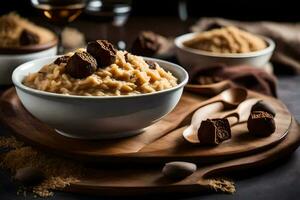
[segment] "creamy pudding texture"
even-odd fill
[[[247,53],[265,49],[267,45],[264,40],[257,36],[233,26],[216,29],[199,33],[190,40],[184,42],[184,45],[191,48],[202,50],[215,53]]]
[[[23,84],[27,86],[35,89],[54,93],[58,93],[68,95],[95,96],[110,96],[131,95],[135,95],[159,91],[171,88],[177,85],[177,78],[172,75],[172,73],[165,70],[155,62],[146,62],[142,57],[133,55],[125,51],[116,51],[116,57],[114,63],[107,66],[98,67],[94,72],[90,71],[90,76],[86,72],[87,77],[75,78],[66,72],[66,66],[69,66],[73,63],[69,63],[74,53],[79,55],[81,51],[87,54],[85,49],[80,49],[76,52],[70,53],[59,60],[44,66],[39,72],[30,74],[23,79]],[[81,64],[88,64],[88,60],[83,60]],[[77,55],[75,59],[80,59]]]

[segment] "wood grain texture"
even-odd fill
[[[217,164],[207,165],[202,166],[198,164],[198,169],[195,173],[180,181],[172,181],[162,176],[161,171],[162,166],[157,165],[151,166],[151,168],[140,167],[136,168],[131,167],[114,169],[103,169],[91,170],[89,175],[87,175],[80,180],[80,182],[73,184],[63,190],[75,192],[101,195],[114,196],[137,195],[170,194],[174,195],[174,193],[199,193],[212,189],[210,185],[210,179],[221,177],[226,173],[230,172],[253,169],[258,170],[265,165],[267,165],[290,154],[299,146],[300,140],[300,131],[299,126],[294,119],[291,128],[287,136],[283,141],[272,148],[257,154],[246,157],[230,160],[226,162],[222,162]]]
[[[110,141],[84,141],[67,138],[59,135],[52,129],[31,116],[22,106],[14,90],[10,89],[1,96],[0,107],[0,117],[2,122],[12,129],[16,136],[37,147],[81,160],[85,157],[89,160],[93,159],[99,161],[113,161],[119,163],[115,165],[95,165],[79,181],[63,189],[64,191],[111,196],[142,195],[185,193],[200,193],[211,189],[211,179],[236,170],[243,170],[265,165],[292,152],[300,145],[300,132],[298,124],[292,118],[285,106],[277,100],[250,92],[249,98],[261,98],[272,104],[277,112],[276,121],[278,130],[269,138],[255,138],[248,134],[244,124],[240,124],[234,127],[232,139],[216,147],[208,147],[194,146],[186,143],[181,135],[183,127],[176,128],[173,121],[180,122],[190,115],[185,112],[192,105],[202,103],[206,100],[186,93],[175,110],[161,121],[150,127],[141,135],[129,138]],[[163,163],[169,160],[192,160],[197,161],[198,168],[196,172],[182,180],[176,181],[165,178],[161,173]],[[158,161],[144,166],[146,161]],[[133,165],[131,161],[141,162]]]
[[[196,108],[200,107],[210,100],[190,93],[185,93],[176,108],[171,113],[155,124],[147,128],[145,132],[137,136],[124,139],[106,140],[83,140],[67,138],[58,134],[52,129],[35,118],[26,111],[19,100],[14,89],[10,89],[3,94],[0,102],[1,112],[0,118],[2,122],[8,126],[16,135],[30,144],[44,150],[83,161],[96,162],[132,162],[151,163],[156,162],[163,163],[168,161],[177,160],[191,161],[200,163],[217,162],[233,158],[241,157],[262,151],[273,146],[281,141],[285,136],[291,124],[291,116],[285,106],[278,100],[251,92],[249,98],[255,97],[263,99],[272,104],[277,112],[275,119],[277,128],[275,133],[269,137],[263,138],[257,138],[247,133],[247,129],[245,124],[240,124],[232,128],[232,139],[229,140],[217,146],[210,146],[192,145],[186,142],[182,136],[182,131],[186,126],[182,122],[191,115]],[[180,124],[185,126],[176,128]]]

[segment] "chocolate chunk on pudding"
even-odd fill
[[[146,61],[146,62],[148,65],[150,69],[156,69],[156,63],[152,61]]]
[[[112,44],[105,40],[98,40],[90,42],[89,42],[87,46],[87,52],[91,54],[97,61],[98,65],[98,67],[102,68],[110,65],[114,63],[116,59],[116,55],[117,51]]]
[[[63,63],[67,64],[68,60],[69,60],[70,56],[64,55],[65,56],[58,57],[54,62],[54,64],[61,65],[59,64]]]
[[[273,115],[267,112],[263,111],[252,111],[250,115],[247,122],[247,127],[250,133],[256,136],[261,137],[265,137],[270,135],[275,132],[276,127],[275,122]]]
[[[231,132],[230,125],[227,119],[208,119],[203,121],[202,120],[200,127],[198,131],[198,136],[200,143],[201,144],[212,145],[216,145],[222,143],[222,142],[231,138]]]
[[[67,63],[65,73],[69,74],[71,77],[76,78],[84,78],[91,75],[92,74],[97,70],[97,62],[89,53],[85,52],[77,52],[72,56],[70,57]]]

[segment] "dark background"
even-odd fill
[[[188,9],[189,18],[197,18],[205,16],[210,16],[223,17],[232,19],[247,20],[251,21],[256,20],[288,21],[293,22],[300,21],[299,7],[297,0],[282,0],[278,1],[260,0],[190,0],[186,0]],[[132,0],[132,16],[178,16],[177,5],[178,7],[178,0]],[[36,16],[39,14],[30,6],[30,0],[0,0],[0,13],[1,15],[10,11],[15,10],[24,16]],[[85,17],[83,14],[81,17]]]
[[[245,176],[233,177],[237,187],[237,191],[234,195],[220,194],[222,193],[199,196],[186,197],[185,199],[194,200],[211,200],[215,199],[224,200],[234,199],[251,200],[266,200],[264,199],[288,200],[299,199],[300,195],[299,185],[300,187],[300,148],[291,157],[284,160],[277,161],[261,172],[254,170],[245,171]],[[197,19],[201,17],[222,17],[231,19],[252,21],[261,20],[296,22],[300,22],[300,8],[297,4],[297,0],[286,0],[282,1],[268,0],[241,0],[237,1],[229,0],[186,0],[187,4],[189,19]],[[131,17],[125,28],[124,33],[121,31],[117,32],[113,27],[108,28],[112,32],[116,38],[124,37],[129,41],[136,37],[137,32],[142,28],[146,28],[165,35],[180,35],[186,31],[185,27],[173,18],[178,18],[178,0],[133,0]],[[300,106],[299,102],[300,96],[300,76],[296,77],[281,77],[278,84],[278,90],[279,96],[295,116],[298,121],[300,121]],[[23,16],[31,18],[46,26],[45,19],[31,5],[29,0],[0,0],[0,16],[11,11],[16,11]],[[7,173],[0,171],[0,200],[11,200],[36,199],[31,197],[16,196],[16,186],[11,181]],[[99,39],[101,34],[102,28],[92,21],[92,19],[83,14],[79,17],[86,20],[76,20],[70,25],[76,27],[85,33],[87,40]],[[56,192],[54,197],[48,199],[51,200],[89,200],[110,199],[112,198],[97,197],[59,192]],[[174,196],[159,198],[153,197],[152,199],[179,199]],[[5,133],[10,134],[0,124],[0,134]],[[138,197],[137,199],[151,199],[151,198]],[[125,199],[120,197],[118,200]]]

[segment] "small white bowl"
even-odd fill
[[[275,44],[272,39],[266,37],[260,36],[267,44],[267,48],[258,51],[247,53],[226,54],[220,53],[215,53],[196,49],[188,47],[186,47],[183,43],[195,37],[199,33],[190,33],[179,36],[175,39],[176,53],[178,59],[181,65],[188,70],[193,66],[203,67],[212,66],[218,64],[225,64],[231,66],[244,64],[256,67],[261,68],[266,64],[267,64],[271,57],[275,47]]]
[[[11,76],[14,69],[21,64],[29,61],[32,60],[44,57],[53,56],[57,54],[57,45],[55,45],[51,47],[40,51],[28,53],[14,54],[0,54],[0,85],[8,85],[12,83]]]
[[[55,129],[61,134],[72,138],[91,139],[104,139],[125,137],[141,133],[143,129],[157,121],[170,112],[177,104],[182,94],[184,85],[188,82],[188,74],[183,68],[175,64],[157,59],[145,58],[145,60],[153,61],[157,62],[160,66],[169,71],[178,79],[178,85],[172,88],[152,93],[127,96],[87,96],[65,95],[41,91],[30,88],[22,84],[24,77],[30,73],[37,72],[41,67],[54,61],[58,56],[34,60],[23,64],[14,70],[12,77],[18,95],[21,101],[27,110],[37,118]]]

